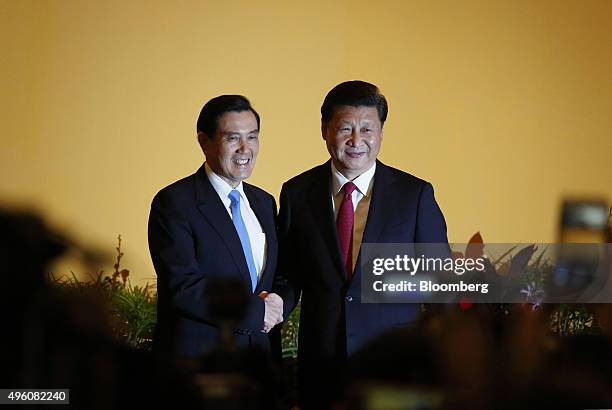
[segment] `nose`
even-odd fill
[[[243,153],[248,151],[249,143],[246,137],[241,137],[239,141],[240,142],[236,152]]]
[[[348,141],[348,144],[355,147],[359,146],[362,140],[362,137],[360,132],[359,129],[353,129],[353,130],[350,137]]]

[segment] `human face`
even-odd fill
[[[364,106],[353,107],[349,106],[341,106],[336,109],[333,116],[329,122],[322,125],[322,135],[335,167],[347,178],[351,180],[357,177],[369,169],[375,162],[380,149],[383,133],[382,127],[376,107]]]
[[[217,133],[212,140],[204,133],[198,133],[198,139],[206,157],[207,162],[212,170],[231,186],[235,188],[241,181],[250,177],[255,165],[256,159],[259,149],[259,131],[256,118],[252,112],[248,110],[239,112],[228,112],[219,117],[218,122]]]

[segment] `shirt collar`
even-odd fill
[[[359,191],[362,195],[367,197],[368,195],[370,184],[374,176],[376,167],[376,161],[372,167],[360,175],[352,181],[356,186]],[[337,169],[331,160],[332,180],[332,188],[334,196],[337,195],[345,184],[350,181],[339,171]]]
[[[240,193],[241,201],[244,201],[247,206],[249,205],[248,199],[244,192],[242,180],[236,188],[233,188],[217,174],[213,172],[207,162],[205,162],[205,171],[208,178],[211,184],[227,208],[231,202],[228,196],[231,191],[235,189]]]

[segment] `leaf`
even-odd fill
[[[482,257],[484,253],[484,246],[482,237],[479,232],[476,232],[470,239],[466,248],[465,257],[471,259],[476,259]]]
[[[485,267],[484,271],[488,274],[486,275],[498,275],[498,273],[496,269],[494,264],[492,264],[490,260],[488,258],[484,258],[483,263]]]
[[[537,250],[537,247],[533,244],[522,249],[511,259],[509,271],[509,276],[514,276],[523,273],[528,264],[528,263],[532,256]]]
[[[496,265],[501,262],[501,260],[513,251],[517,246],[516,245],[512,247],[493,262],[494,265]]]
[[[458,251],[452,251],[452,255],[451,255],[453,259],[458,259],[463,258],[463,253]]]
[[[547,251],[549,245],[547,244],[538,257],[534,263],[534,267],[539,267],[540,264],[543,256],[546,252],[546,249]]]

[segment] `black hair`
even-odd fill
[[[256,118],[258,130],[260,126],[260,119],[259,115],[254,109],[247,98],[241,95],[221,95],[209,100],[203,107],[198,118],[196,128],[198,133],[202,132],[207,135],[210,139],[214,139],[218,126],[218,119],[224,114],[228,112],[234,112],[251,111]]]
[[[329,122],[333,116],[336,109],[341,106],[350,106],[354,107],[363,106],[376,107],[381,124],[384,124],[387,117],[388,107],[386,99],[377,86],[363,81],[354,80],[344,82],[337,85],[327,94],[321,107],[321,116],[323,124]]]

